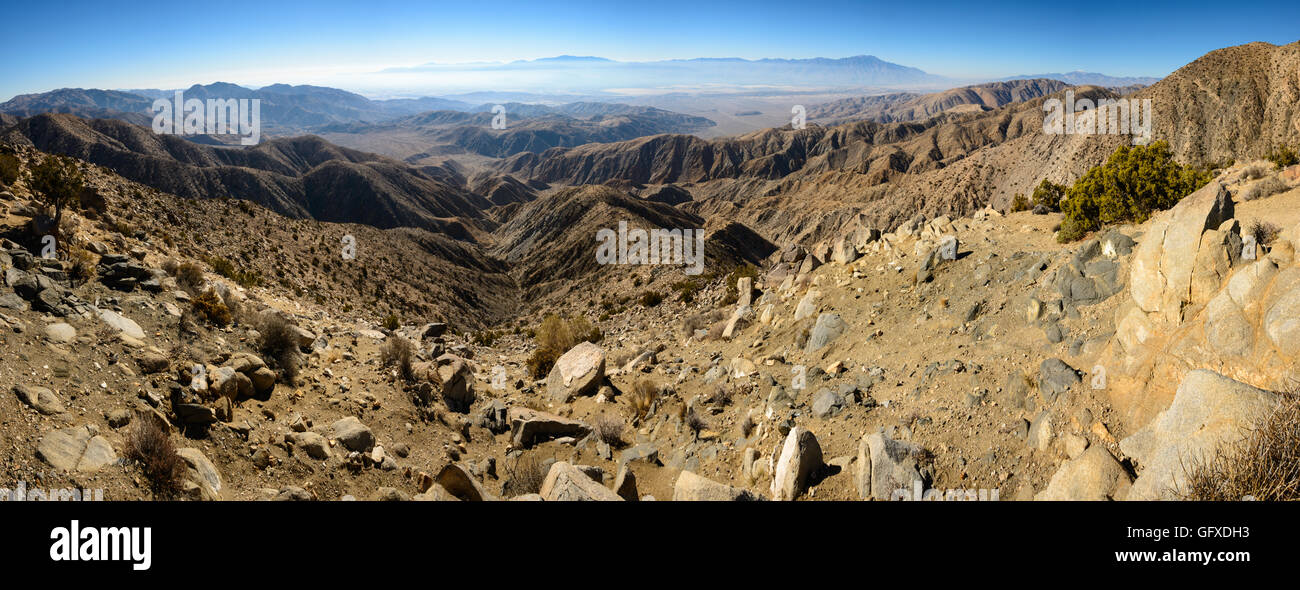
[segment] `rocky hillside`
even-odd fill
[[[0,291],[0,408],[6,416],[0,464],[14,478],[47,488],[102,488],[106,498],[390,500],[889,499],[916,486],[952,497],[1015,499],[1131,499],[1164,496],[1181,483],[1176,458],[1213,450],[1281,403],[1294,376],[1300,235],[1300,170],[1266,175],[1288,188],[1277,195],[1245,200],[1260,178],[1239,164],[1173,209],[1141,225],[1113,228],[1083,243],[1063,247],[1052,235],[1060,216],[978,210],[971,217],[921,216],[885,232],[860,216],[825,241],[751,249],[732,226],[717,228],[739,252],[759,258],[758,276],[705,276],[679,290],[680,268],[607,266],[584,270],[600,278],[557,297],[513,291],[505,275],[549,255],[581,265],[560,226],[597,227],[606,208],[638,213],[645,223],[696,223],[691,215],[609,186],[557,191],[504,215],[501,234],[517,245],[458,267],[441,266],[459,242],[416,230],[387,230],[292,219],[227,200],[190,201],[149,190],[95,166],[86,167],[103,205],[70,213],[70,259],[42,259],[28,228],[39,214],[22,183],[2,194],[4,287]],[[172,481],[147,472],[131,449],[145,427],[165,433],[181,465]],[[552,367],[530,374],[541,343],[557,335],[551,315],[582,318],[598,331],[593,342],[565,342]],[[1258,220],[1285,229],[1246,258],[1239,245]],[[264,269],[261,281],[222,276],[213,256]],[[333,250],[344,232],[354,232],[364,253],[349,266]],[[479,324],[445,312],[502,309]],[[380,325],[386,311],[403,299],[409,303],[396,324]],[[232,313],[225,325],[205,314],[218,301]],[[246,227],[262,228],[252,244]]]
[[[450,175],[438,176],[386,158],[340,147],[311,136],[266,141],[250,149],[232,149],[199,145],[176,136],[154,134],[150,129],[113,120],[79,118],[68,115],[39,115],[22,120],[2,133],[12,144],[32,146],[43,151],[72,156],[113,169],[121,176],[181,197],[197,199],[231,197],[252,201],[285,215],[331,221],[362,223],[382,228],[408,226],[446,232],[449,218],[456,218],[471,226],[484,220],[486,200],[444,180]]]
[[[666,133],[690,133],[715,125],[711,120],[649,107],[596,103],[573,103],[556,107],[510,103],[503,105],[506,109],[507,127],[500,130],[492,128],[493,112],[433,111],[377,123],[353,123],[328,125],[312,130],[330,141],[342,145],[373,150],[414,163],[436,155],[467,153],[494,158],[506,157],[523,152],[541,152],[554,147],[569,147],[591,143],[607,143]]]
[[[1029,100],[1064,90],[1069,85],[1058,80],[1042,79],[1030,79],[985,83],[928,94],[900,93],[842,99],[813,106],[807,114],[811,121],[827,126],[860,120],[868,120],[884,123],[924,120],[947,111],[967,112],[992,110],[1013,103]]]

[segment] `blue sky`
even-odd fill
[[[893,1],[681,1],[595,2],[587,1],[391,2],[382,0],[293,2],[224,0],[209,2],[14,2],[6,7],[6,33],[0,37],[0,99],[63,87],[130,88],[153,87],[171,88],[221,80],[257,87],[272,82],[327,84],[342,72],[367,72],[431,62],[504,61],[562,55],[595,55],[624,61],[700,57],[841,57],[866,54],[949,77],[968,78],[1082,70],[1122,76],[1162,76],[1213,49],[1257,40],[1281,44],[1300,39],[1300,3],[1293,0],[1214,2],[1131,2],[1120,15],[1113,3]]]

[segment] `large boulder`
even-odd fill
[[[605,351],[599,346],[590,342],[582,342],[557,359],[547,379],[548,394],[555,403],[568,403],[576,397],[594,394],[599,387],[605,375]]]
[[[1136,500],[1173,499],[1177,490],[1185,483],[1185,469],[1197,462],[1212,458],[1219,445],[1241,438],[1245,429],[1269,414],[1281,401],[1277,394],[1244,384],[1207,370],[1195,370],[1188,373],[1178,387],[1172,404],[1145,427],[1119,442],[1121,451],[1136,461],[1139,473],[1127,498]]]
[[[592,427],[587,423],[562,417],[557,415],[521,407],[511,407],[508,412],[513,446],[525,448],[548,439],[560,437],[583,438],[592,432]]]
[[[822,450],[814,434],[805,428],[796,426],[789,433],[780,453],[771,490],[774,500],[794,500],[804,491],[813,477],[823,466]]]
[[[674,485],[673,501],[750,501],[762,499],[747,490],[715,482],[702,477],[691,471],[681,471]]]
[[[915,482],[924,482],[917,460],[923,453],[922,447],[909,442],[891,439],[882,433],[876,432],[865,436],[860,440],[857,459],[855,483],[860,499],[892,500],[897,490],[904,490],[910,498]]]
[[[475,398],[475,394],[472,387],[473,378],[473,371],[465,359],[446,352],[435,360],[436,372],[441,385],[441,389],[444,401],[450,410],[461,412],[468,412]]]
[[[1288,290],[1282,291],[1279,297],[1268,307],[1263,319],[1263,330],[1279,352],[1290,357],[1300,356],[1300,281],[1290,280],[1287,284]],[[1279,276],[1278,285],[1282,284],[1284,278],[1293,279],[1290,275],[1300,275],[1300,270],[1288,269],[1287,277]]]
[[[545,501],[620,501],[624,500],[618,494],[593,480],[590,476],[568,462],[558,461],[552,465],[541,487],[540,494]]]
[[[117,313],[111,310],[98,310],[98,314],[101,321],[105,324],[124,335],[137,340],[141,340],[145,338],[145,334],[143,330],[136,322]]]
[[[846,236],[835,240],[832,249],[831,257],[832,261],[841,264],[847,264],[851,263],[857,259],[859,255],[856,247],[853,242],[852,236]]]
[[[457,464],[449,464],[441,470],[435,479],[435,487],[439,487],[457,499],[465,501],[493,501],[497,500],[466,468]]]
[[[1088,449],[1076,458],[1065,462],[1053,476],[1046,489],[1035,497],[1036,500],[1059,501],[1091,501],[1124,500],[1133,479],[1111,453],[1101,446],[1096,446]]]

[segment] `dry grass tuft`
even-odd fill
[[[1281,228],[1277,225],[1270,222],[1259,220],[1253,220],[1248,228],[1248,235],[1254,236],[1256,244],[1263,246],[1267,246],[1273,243],[1281,232]]]
[[[1221,445],[1212,457],[1195,460],[1189,465],[1184,464],[1185,483],[1175,494],[1182,499],[1200,501],[1239,501],[1247,497],[1262,501],[1300,500],[1300,396],[1293,394],[1286,396],[1281,406],[1265,419],[1248,430],[1244,438],[1232,444]]]
[[[642,378],[635,383],[629,399],[633,412],[633,422],[637,423],[649,417],[653,412],[662,393],[662,388],[649,378]]]
[[[267,314],[259,326],[258,348],[265,360],[269,360],[279,372],[281,379],[288,384],[293,384],[296,380],[301,360],[301,355],[298,348],[297,336],[292,329],[292,324],[278,314]]]
[[[136,420],[126,439],[125,456],[140,463],[155,495],[161,498],[174,498],[180,491],[186,467],[169,436],[153,420]]]
[[[381,358],[382,366],[397,368],[399,378],[408,383],[413,382],[415,378],[411,360],[414,353],[414,346],[408,339],[398,336],[394,336],[388,339],[381,350]]]
[[[507,462],[505,469],[506,475],[502,493],[507,498],[540,492],[547,473],[546,461],[534,452],[519,455],[514,461]]]
[[[597,437],[602,441],[612,447],[621,447],[623,444],[622,436],[626,425],[622,419],[610,413],[604,413],[595,420],[594,426]]]

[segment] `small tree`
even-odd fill
[[[56,234],[59,232],[64,208],[77,205],[84,186],[84,177],[72,159],[60,156],[48,155],[32,171],[32,189],[46,206],[51,207],[55,210],[54,225]]]

